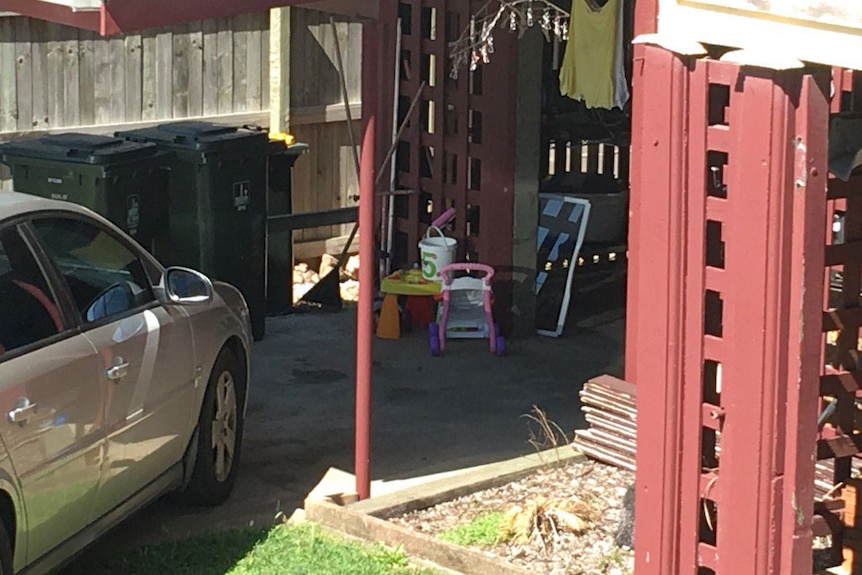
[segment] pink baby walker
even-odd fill
[[[440,308],[438,323],[429,323],[429,340],[431,355],[438,356],[444,352],[447,338],[489,339],[491,352],[499,356],[505,355],[506,343],[493,319],[492,310],[492,294],[491,281],[495,273],[492,267],[478,263],[466,262],[446,265],[441,270],[443,281],[441,287],[442,302]],[[451,274],[456,271],[466,271],[468,275],[455,277]],[[472,272],[481,272],[480,278],[468,274]]]

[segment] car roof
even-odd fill
[[[59,210],[81,214],[92,215],[90,211],[82,207],[69,202],[48,199],[12,191],[13,192],[0,192],[0,221],[20,215],[41,211],[54,211]]]

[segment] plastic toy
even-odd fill
[[[492,293],[491,282],[495,273],[493,267],[477,263],[468,262],[449,264],[442,269],[443,282],[441,288],[442,301],[440,307],[439,322],[429,324],[429,340],[431,355],[436,356],[442,355],[445,350],[447,338],[489,339],[491,353],[502,356],[506,351],[506,343],[493,319],[492,310]],[[452,271],[479,272],[484,275],[478,277],[471,275],[453,277]]]

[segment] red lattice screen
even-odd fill
[[[406,0],[398,4],[397,14],[391,10],[389,26],[394,30],[396,18],[400,18],[402,27],[400,80],[398,102],[399,118],[403,118],[423,81],[427,84],[415,114],[398,145],[396,188],[415,192],[396,196],[393,254],[393,265],[407,267],[418,260],[418,242],[433,218],[453,206],[457,213],[453,229],[446,233],[459,240],[459,257],[490,264],[498,271],[495,291],[498,311],[506,313],[511,304],[515,119],[515,89],[517,62],[517,39],[504,31],[497,33],[492,63],[472,72],[463,68],[457,80],[451,78],[448,43],[458,37],[484,2],[461,0]]]
[[[832,176],[828,182],[826,223],[827,241],[825,256],[825,311],[823,315],[824,349],[824,370],[820,380],[821,404],[821,426],[817,452],[818,460],[816,483],[818,494],[841,495],[841,488],[852,476],[858,476],[860,462],[857,456],[862,449],[862,439],[860,435],[857,399],[862,383],[861,340],[862,318],[860,303],[862,252],[862,176],[855,174],[846,182]],[[816,524],[818,535],[831,535],[833,552],[829,563],[842,564],[842,548],[859,548],[859,541],[850,541],[839,518],[842,507],[824,503],[819,510],[821,518]],[[854,75],[850,72],[837,69],[833,75],[835,94],[831,110],[836,113],[848,113],[854,109]],[[844,563],[848,570],[862,566],[851,559]],[[845,524],[853,519],[845,517]],[[830,513],[830,506],[836,514]]]
[[[682,59],[658,47],[643,47],[636,56],[635,109],[626,379],[638,384],[638,415],[636,569],[637,575],[807,575],[811,573],[819,378],[822,368],[822,277],[827,168],[828,82],[796,72],[766,72],[715,61]]]

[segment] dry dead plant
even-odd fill
[[[545,411],[533,404],[530,414],[525,414],[521,416],[527,420],[527,425],[529,436],[528,443],[534,447],[541,456],[542,451],[552,449],[556,450],[562,445],[570,445],[571,441],[567,435],[558,424],[549,419]]]
[[[589,529],[594,521],[598,519],[600,511],[588,502],[575,499],[550,499],[543,497],[538,497],[523,506],[515,506],[508,511],[500,526],[498,534],[501,539],[511,541],[517,544],[527,545],[537,537],[546,550],[555,544],[561,532],[568,532],[579,536]]]

